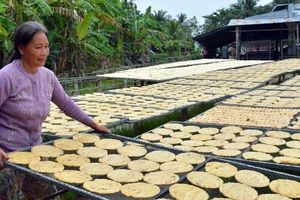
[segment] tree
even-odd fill
[[[182,32],[182,39],[185,44],[184,50],[186,53],[189,50],[192,43],[191,36],[192,38],[192,30],[191,23],[191,19],[188,19],[186,14],[182,13],[181,13],[177,15],[177,21],[181,24]],[[195,24],[195,21],[194,22]]]
[[[181,22],[180,22],[176,20],[171,20],[167,25],[168,37],[169,35],[170,39],[174,40],[178,39],[182,39],[183,35],[183,31]]]
[[[274,5],[280,4],[295,3],[300,3],[300,0],[273,0],[272,3]]]
[[[173,19],[166,25],[167,31],[167,48],[173,52],[176,50],[178,51],[183,45],[183,43],[179,41],[182,41],[184,36],[184,30],[183,30],[181,22],[177,21],[178,20]]]
[[[178,50],[186,49],[190,46],[191,34],[191,22],[195,30],[197,27],[197,20],[190,21],[185,18],[180,19],[170,22],[171,16],[164,11],[155,12],[155,16],[151,14],[151,7],[148,8],[145,14],[140,14],[133,0],[28,0],[0,0],[0,58],[2,63],[7,59],[12,52],[12,45],[13,33],[16,27],[25,21],[34,20],[42,22],[47,28],[49,32],[48,37],[51,52],[45,65],[58,74],[67,72],[71,74],[76,74],[90,66],[98,66],[107,61],[109,67],[109,60],[112,60],[120,64],[121,56],[127,49],[130,53],[129,60],[135,62],[139,60],[141,56],[149,50],[150,46],[154,46],[160,50],[166,49],[170,44]]]
[[[116,20],[116,16],[122,16],[122,10],[120,0],[41,0],[8,0],[0,0],[0,10],[1,14],[0,19],[0,43],[1,47],[0,54],[3,63],[3,57],[7,57],[8,54],[12,52],[12,43],[13,31],[17,25],[29,20],[35,20],[44,23],[49,32],[49,40],[51,52],[48,60],[46,66],[53,69],[57,73],[62,73],[67,71],[72,72],[78,72],[84,70],[86,65],[97,65],[99,60],[104,55],[109,57],[114,54],[109,42],[107,32],[100,31],[103,29],[108,30],[121,28]]]
[[[235,14],[237,17],[237,18],[241,19],[252,16],[256,14],[256,10],[255,8],[259,0],[238,0],[238,2],[237,3],[232,5],[233,9],[234,7]]]
[[[172,17],[171,15],[167,14],[167,11],[159,10],[156,12],[155,10],[153,16],[155,20],[162,23],[166,23],[169,22]]]
[[[147,7],[145,14],[141,14],[136,10],[136,6],[132,2],[128,2],[124,1],[123,4],[124,11],[126,12],[126,17],[122,19],[122,27],[123,33],[122,31],[123,51],[124,55],[123,62],[127,62],[127,64],[145,62],[140,57],[146,57],[151,45],[153,45],[158,48],[161,48],[163,44],[163,32],[162,34],[163,26],[159,22],[155,20],[151,14],[151,7]]]
[[[187,23],[187,15],[183,13],[181,13],[176,16],[177,17],[177,21],[183,26],[185,26]]]
[[[0,62],[2,66],[8,62],[9,58],[13,51],[13,47],[12,42],[13,38],[14,30],[16,26],[27,20],[33,20],[42,21],[42,19],[47,17],[52,14],[51,8],[47,4],[45,1],[41,0],[30,1],[26,0],[22,1],[12,0],[6,1],[8,0],[0,0],[0,14],[1,12],[0,19],[0,47],[1,45],[0,54]]]
[[[256,6],[259,0],[238,0],[237,3],[233,4],[228,8],[223,8],[219,9],[211,14],[211,15],[204,16],[205,21],[202,27],[202,33],[204,33],[223,27],[227,25],[231,19],[242,19],[255,15],[266,13],[271,11],[273,7],[270,3],[264,6]]]
[[[234,19],[234,10],[231,8],[227,9],[221,8],[223,9],[219,9],[211,14],[211,15],[204,16],[205,22],[203,26],[202,27],[202,31],[205,33],[222,27],[226,26],[233,17]]]
[[[91,65],[96,65],[99,61],[102,55],[111,56],[113,52],[109,44],[109,41],[106,35],[100,30],[107,25],[116,29],[119,26],[117,21],[115,20],[115,16],[122,15],[121,5],[119,0],[89,0],[71,1],[59,0],[57,1],[51,1],[50,4],[54,12],[53,17],[47,19],[46,24],[49,30],[49,36],[51,52],[50,56],[52,68],[58,73],[68,72],[76,74],[85,69],[86,64]]]
[[[194,16],[191,20],[190,18],[190,22],[189,24],[192,34],[193,38],[194,37],[200,34],[201,32],[201,26],[200,26],[198,21],[196,17]]]
[[[275,6],[271,4],[273,3],[270,3],[263,6],[260,6],[256,7],[256,10],[257,14],[261,14],[271,12],[274,7]]]

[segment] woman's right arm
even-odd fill
[[[4,102],[8,99],[11,91],[11,85],[9,77],[10,77],[8,73],[4,73],[6,72],[1,70],[0,73],[0,94],[1,92],[0,99],[0,108]]]
[[[5,70],[2,68],[0,72],[0,94],[1,92],[0,99],[0,108],[4,102],[8,99],[11,89],[10,79],[8,78],[11,77],[6,74],[9,74],[5,72],[7,72],[7,69]],[[4,169],[3,160],[7,160],[8,158],[7,154],[0,148],[0,170]]]
[[[4,167],[3,162],[3,160],[7,160],[8,158],[7,154],[1,149],[0,150],[0,169],[1,171]]]

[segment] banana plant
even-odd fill
[[[9,55],[11,54],[13,47],[12,42],[12,38],[13,32],[16,26],[16,25],[7,15],[8,12],[10,7],[6,0],[0,0],[0,68],[2,68],[9,60]]]
[[[115,19],[115,16],[122,15],[122,11],[119,0],[75,0],[71,1],[61,0],[52,0],[51,6],[53,11],[53,17],[47,21],[47,27],[49,27],[49,34],[50,46],[52,54],[50,57],[52,68],[58,73],[62,73],[66,71],[77,73],[85,68],[85,61],[89,60],[87,63],[92,64],[91,61],[96,65],[98,60],[101,56],[109,56],[113,53],[108,43],[109,41],[102,29],[109,27],[116,29],[118,28],[118,23]]]
[[[149,51],[151,45],[155,45],[157,48],[161,48],[163,45],[163,40],[164,36],[162,32],[163,29],[161,25],[155,20],[151,14],[151,7],[147,7],[145,14],[140,14],[136,9],[135,5],[130,2],[124,5],[124,9],[126,12],[126,17],[122,19],[123,31],[123,52],[129,52],[124,59],[128,60],[133,63],[135,63]]]
[[[9,58],[13,51],[13,47],[12,43],[14,31],[16,26],[28,20],[32,20],[43,21],[43,19],[52,14],[51,8],[48,5],[44,0],[25,0],[21,1],[15,0],[0,0],[0,44],[1,48],[0,52],[1,52],[0,56],[1,66],[2,66],[8,62]]]

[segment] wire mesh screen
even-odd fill
[[[241,59],[244,60],[277,60],[278,58],[278,52],[276,44],[276,41],[272,40],[264,40],[260,41],[252,41],[242,42],[241,47]]]
[[[281,46],[280,57],[281,59],[296,58],[299,56],[299,41],[297,45],[297,40],[290,39],[286,39],[281,41]],[[298,44],[298,48],[297,46]]]

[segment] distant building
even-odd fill
[[[210,48],[218,48],[230,43],[234,43],[236,47],[236,55],[237,59],[241,59],[241,52],[244,52],[243,59],[251,59],[270,60],[283,59],[293,57],[299,57],[299,51],[297,47],[299,47],[299,27],[298,23],[300,22],[300,3],[292,3],[288,4],[283,4],[275,6],[271,12],[242,19],[232,19],[227,26],[215,30],[192,38],[203,46],[206,46]]]

